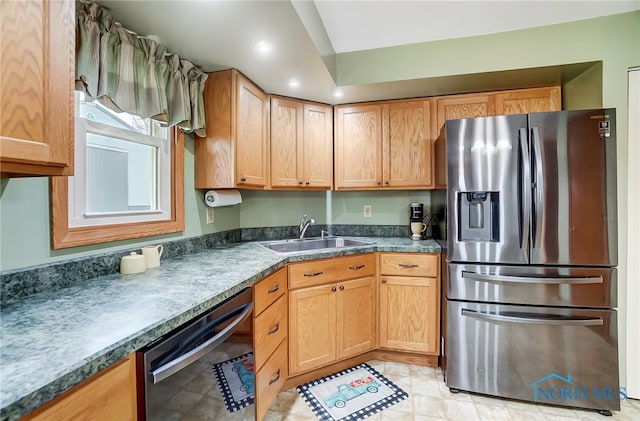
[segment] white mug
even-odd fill
[[[160,266],[160,258],[163,252],[163,245],[158,245],[156,246],[146,246],[142,247],[142,255],[144,255],[146,260],[146,268],[154,268]]]
[[[410,226],[412,234],[412,238],[417,239],[421,238],[421,233],[425,231],[427,227],[425,223],[419,222],[411,222]]]

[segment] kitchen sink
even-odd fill
[[[314,250],[344,248],[368,245],[370,245],[374,243],[340,237],[330,237],[328,238],[322,238],[294,239],[264,242],[257,243],[261,246],[273,251],[280,253],[290,253]]]

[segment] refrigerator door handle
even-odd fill
[[[481,274],[463,271],[461,277],[483,282],[508,283],[518,283],[554,285],[571,284],[603,284],[603,278],[601,275],[578,277],[530,277],[520,276],[498,275]]]
[[[542,232],[543,202],[544,194],[544,179],[542,161],[541,141],[539,133],[538,127],[533,127],[531,130],[531,137],[533,141],[533,156],[535,163],[535,179],[533,180],[534,196],[533,213],[535,216],[535,223],[533,227],[533,248],[539,248],[541,240]]]
[[[520,210],[521,213],[520,218],[520,248],[527,251],[528,245],[530,221],[529,222],[531,204],[530,203],[531,176],[529,151],[527,143],[527,131],[524,127],[519,130],[519,147],[523,166],[522,171],[522,178],[520,186],[519,196],[521,201]]]
[[[473,318],[481,321],[496,322],[517,323],[535,325],[571,326],[599,326],[603,325],[603,319],[600,317],[580,317],[576,318],[568,317],[559,318],[539,317],[532,317],[528,315],[515,316],[480,312],[468,309],[462,309],[462,316]]]

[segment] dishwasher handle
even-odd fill
[[[240,313],[233,321],[213,337],[195,348],[167,362],[161,366],[149,372],[149,375],[153,383],[156,384],[174,374],[194,362],[220,345],[233,333],[235,329],[251,312],[253,308],[253,303],[249,302],[229,311],[227,314],[220,317],[223,322],[227,320],[230,314],[235,314]]]

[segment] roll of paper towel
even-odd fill
[[[205,202],[207,206],[212,207],[217,207],[234,205],[238,204],[242,202],[242,198],[238,190],[210,190],[205,193]]]

